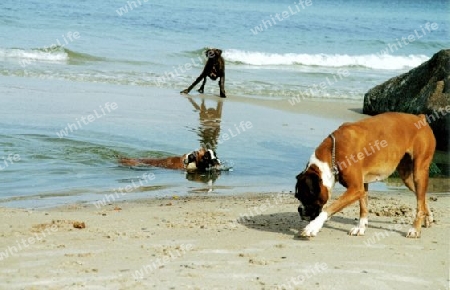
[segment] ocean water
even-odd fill
[[[63,2],[55,0],[41,1],[26,0],[20,1],[7,0],[0,3],[0,58],[2,62],[1,75],[18,76],[143,86],[156,86],[180,90],[190,84],[200,72],[204,61],[203,50],[207,47],[220,47],[226,60],[227,75],[226,84],[227,92],[234,95],[286,98],[300,96],[307,98],[329,98],[359,100],[368,89],[429,59],[434,53],[449,46],[449,1],[389,0],[362,1],[358,0],[284,1],[210,1],[206,4],[190,1],[167,1],[161,2],[140,0],[120,1],[116,0]],[[209,93],[217,93],[217,85],[206,86]]]
[[[62,203],[75,200],[93,200],[119,187],[142,179],[143,171],[117,167],[118,155],[162,156],[185,153],[199,146],[199,112],[185,100],[180,104],[178,92],[188,86],[199,74],[205,61],[204,50],[208,47],[222,48],[226,64],[226,92],[231,96],[287,100],[320,99],[360,103],[367,90],[426,61],[436,52],[449,46],[449,1],[387,0],[363,1],[350,0],[300,1],[209,1],[203,4],[196,1],[117,1],[4,0],[0,2],[0,62],[2,118],[0,122],[0,197],[6,204],[33,206]],[[251,113],[242,105],[224,102],[223,113],[220,119],[222,132],[235,132],[242,121],[251,121],[255,128],[218,148],[219,156],[234,164],[235,171],[222,174],[215,184],[217,188],[235,190],[290,190],[293,173],[298,170],[300,162],[292,159],[292,154],[299,154],[302,162],[310,155],[314,141],[304,143],[292,134],[292,130],[301,131],[307,121],[290,114],[280,114],[260,108]],[[179,173],[155,170],[156,179],[145,188],[148,194],[181,194],[185,191],[205,191],[205,182],[192,182]],[[56,134],[90,114],[98,114],[104,118],[62,138]],[[174,93],[173,99],[163,100],[153,95],[146,95],[150,88],[159,88],[163,95]],[[219,93],[217,83],[208,80],[204,93],[215,96]],[[118,111],[108,111],[106,104],[116,102]],[[257,117],[270,114],[273,125]],[[283,163],[275,173],[271,168],[277,163]],[[208,100],[208,106],[215,108],[215,100]],[[325,125],[323,131],[332,130]]]

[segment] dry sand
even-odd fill
[[[1,289],[392,289],[449,289],[449,194],[429,194],[429,202],[436,220],[432,227],[423,229],[421,239],[405,239],[415,207],[415,196],[405,190],[397,193],[372,193],[370,200],[370,227],[365,236],[349,237],[346,232],[357,222],[358,206],[352,206],[337,214],[328,221],[318,236],[306,241],[296,238],[299,229],[306,224],[299,219],[296,210],[298,203],[291,193],[255,194],[238,197],[211,195],[201,197],[171,198],[119,203],[97,208],[90,204],[81,204],[46,210],[0,209],[2,219],[0,245]]]

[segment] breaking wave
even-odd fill
[[[272,53],[248,51],[230,49],[225,51],[223,55],[227,62],[255,66],[292,66],[299,65],[306,66],[329,67],[363,67],[372,69],[389,70],[397,70],[413,68],[428,60],[430,57],[423,55],[418,55],[398,56],[384,53],[363,55],[331,54],[308,54],[286,53],[282,54],[278,53]]]

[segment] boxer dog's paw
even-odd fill
[[[419,232],[414,228],[410,228],[406,236],[408,238],[419,238],[420,236],[420,232]]]
[[[368,219],[366,218],[361,218],[359,222],[359,225],[356,227],[351,228],[349,232],[349,235],[354,236],[362,236],[365,234],[365,230],[368,225]]]
[[[426,228],[431,227],[432,222],[433,224],[434,218],[433,220],[433,215],[430,213],[429,215],[425,217],[424,221],[424,225]]]
[[[350,230],[348,234],[352,236],[364,236],[365,234],[365,227],[361,228],[362,227],[355,227],[351,229]]]
[[[189,90],[187,89],[184,90],[179,93],[184,94],[188,94],[189,92]]]
[[[301,237],[315,237],[322,227],[325,221],[327,220],[328,216],[326,212],[322,212],[321,214],[312,221],[304,228],[300,234]]]
[[[301,232],[299,235],[301,237],[307,238],[311,237],[315,237],[319,231],[320,229],[320,228],[318,229],[313,226],[310,225],[312,224],[308,224]]]

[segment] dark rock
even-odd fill
[[[450,49],[438,51],[431,59],[406,73],[390,79],[384,83],[373,88],[366,93],[364,97],[363,113],[373,115],[392,111],[427,115],[427,120],[435,135],[437,142],[437,149],[447,151],[449,150],[450,107]]]

